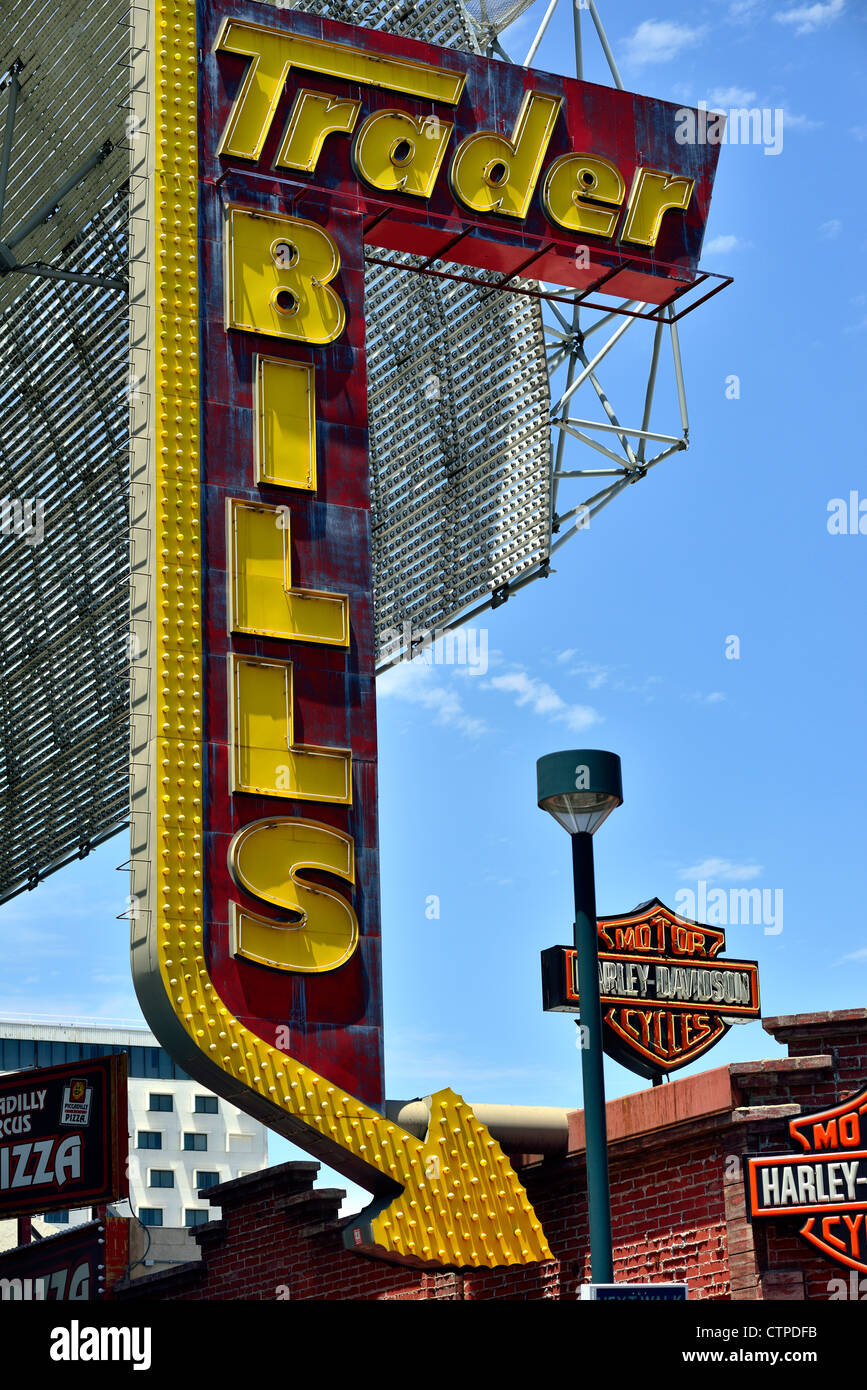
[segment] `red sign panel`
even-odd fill
[[[200,142],[201,346],[203,423],[204,625],[206,896],[211,973],[219,996],[239,1020],[373,1106],[383,1103],[382,1076],[374,666],[363,305],[364,243],[515,273],[520,271],[583,287],[607,277],[606,291],[658,302],[674,292],[669,276],[697,265],[717,149],[676,143],[673,106],[657,101],[298,14],[240,3],[204,9]],[[321,968],[279,948],[305,908],[297,893],[263,892],[256,859],[286,849],[278,818],[293,816],[336,831],[350,846],[357,947],[351,922]],[[334,622],[306,637],[302,598],[282,624],[241,612],[245,582],[253,609],[262,547],[283,525],[285,588],[309,592],[309,610],[331,595]],[[284,745],[318,751],[282,759],[271,759],[239,744],[247,707],[265,724],[283,701],[286,708]],[[305,843],[305,879],[327,884],[335,865]],[[292,476],[280,441],[307,449],[297,416],[307,409],[311,448]],[[254,267],[262,256],[285,273],[277,290]]]
[[[126,1167],[128,1136],[125,1056],[111,1056],[74,1064],[16,1072],[0,1077],[0,1215],[6,1217],[86,1206],[128,1195]]]

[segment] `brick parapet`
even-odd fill
[[[797,1236],[798,1221],[749,1223],[745,1207],[741,1160],[748,1152],[789,1151],[788,1120],[838,1100],[867,1083],[867,1009],[765,1020],[765,1028],[788,1047],[790,1056],[731,1064],[611,1101],[608,1106],[615,1278],[620,1281],[687,1280],[693,1299],[824,1299],[847,1273]],[[194,1232],[202,1250],[202,1263],[150,1276],[117,1291],[117,1297],[162,1299],[441,1300],[574,1300],[589,1271],[583,1114],[570,1115],[570,1151],[560,1159],[514,1158],[556,1258],[543,1264],[490,1270],[456,1269],[420,1271],[361,1257],[343,1247],[340,1189],[315,1189],[316,1163],[289,1163],[221,1185],[208,1195],[222,1207],[222,1219]]]

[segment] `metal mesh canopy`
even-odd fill
[[[0,275],[0,509],[0,748],[0,900],[20,891],[123,826],[128,807],[128,322],[124,293],[11,272]],[[548,385],[541,317],[537,301],[372,265],[366,280],[377,633],[392,627],[443,628],[459,613],[545,561],[549,532],[550,451]],[[0,237],[21,266],[50,266],[118,280],[127,275],[129,98],[130,4],[124,0],[20,1],[4,6],[0,74],[15,71],[16,99]],[[459,0],[300,2],[291,7],[456,48],[478,52],[478,32]],[[34,226],[44,202],[90,162],[47,219]],[[0,94],[0,150],[7,136],[10,82]],[[43,507],[41,540],[25,528],[39,516]]]
[[[466,0],[466,9],[483,34],[492,37],[502,32],[533,4],[534,0]]]
[[[17,77],[20,84],[0,240],[7,242],[66,177],[84,164],[91,153],[110,141],[114,148],[63,199],[52,218],[32,231],[16,250],[21,261],[56,262],[63,250],[128,179],[129,5],[125,0],[0,0],[0,76],[20,64]],[[0,305],[8,304],[27,284],[24,276],[15,274],[0,278]],[[0,129],[5,137],[8,114],[5,95],[0,97]]]
[[[0,316],[0,651],[0,880],[7,889],[32,882],[70,853],[82,851],[126,822],[128,741],[125,631],[128,619],[127,558],[127,441],[126,348],[128,328],[124,295],[84,285],[37,279]],[[64,266],[105,276],[124,274],[126,262],[127,199],[122,192],[93,219],[59,261]]]
[[[537,308],[472,286],[371,265],[366,280],[367,321],[374,326],[368,341],[376,624],[382,654],[403,645],[403,624],[433,631],[471,602],[483,599],[547,559],[549,539],[549,392],[543,346],[529,332]]]

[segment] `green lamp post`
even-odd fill
[[[571,835],[575,913],[574,944],[577,954],[582,1040],[582,1067],[592,1282],[603,1284],[613,1282],[613,1266],[600,995],[599,988],[597,919],[592,835],[623,799],[620,758],[613,753],[597,750],[573,750],[548,754],[537,761],[538,801]]]

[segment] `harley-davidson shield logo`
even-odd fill
[[[832,1108],[788,1122],[791,1140],[805,1151],[801,1154],[746,1156],[744,1166],[747,1205],[751,1220],[807,1215],[799,1234],[836,1262],[867,1273],[867,1088]]]
[[[760,1017],[757,962],[722,959],[726,934],[720,929],[679,917],[656,898],[625,915],[598,919],[600,988],[605,1052],[641,1076],[655,1078],[691,1063],[715,1044],[728,1030],[732,1019]],[[580,1012],[576,949],[559,946],[542,952],[544,1010]]]

